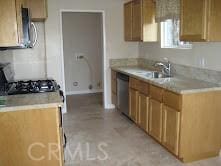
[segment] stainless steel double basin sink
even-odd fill
[[[152,79],[153,78],[157,79],[158,78],[170,78],[161,72],[155,71],[137,71],[133,73],[136,74],[140,76]]]

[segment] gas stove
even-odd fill
[[[53,92],[54,92],[60,89],[60,87],[56,82],[55,80],[30,80],[28,81],[23,81],[11,82],[7,84],[8,90],[7,94],[10,95],[24,94],[35,93]]]

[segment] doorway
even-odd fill
[[[104,27],[104,17],[102,12],[89,12],[67,11],[61,11],[62,26],[63,56],[63,72],[64,76],[63,81],[65,85],[65,92],[67,96],[67,104],[69,104],[71,99],[77,99],[79,98],[84,100],[85,95],[88,100],[88,95],[96,97],[101,98],[103,104],[105,93],[103,96],[104,88],[104,64],[105,60],[104,41],[104,35],[103,31]]]

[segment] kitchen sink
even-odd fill
[[[141,72],[137,72],[135,73],[141,76],[143,76],[149,78],[167,78],[169,77],[160,72],[156,71],[143,71]]]
[[[153,74],[149,77],[154,78],[167,78],[167,76],[160,72],[153,71],[155,72],[150,72]],[[147,77],[149,76],[148,74]]]

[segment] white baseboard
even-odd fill
[[[115,109],[116,108],[115,105],[111,104],[107,104],[105,107],[105,109]]]
[[[74,91],[66,92],[67,97],[69,95],[85,94],[90,94],[95,93],[99,93],[103,92],[103,89],[97,89],[93,90],[88,90],[78,91]]]

